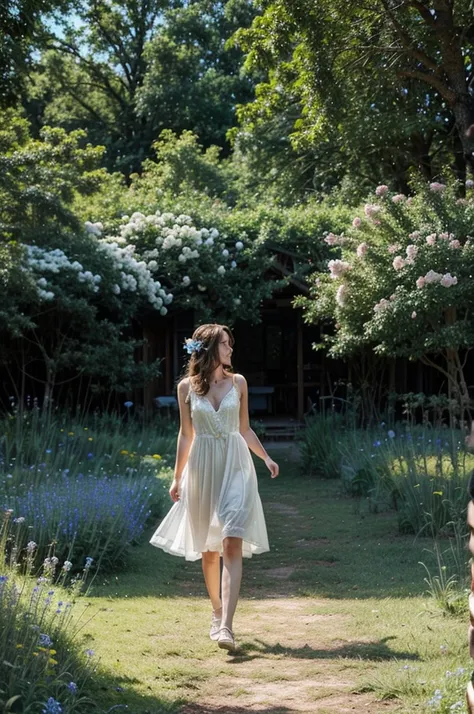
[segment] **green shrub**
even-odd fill
[[[318,415],[307,419],[306,426],[300,437],[301,468],[305,473],[323,478],[338,478],[341,474],[341,455],[339,447],[340,440],[344,437],[337,433],[337,428],[341,426],[342,418],[335,414],[329,417],[325,417]]]

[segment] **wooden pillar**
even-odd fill
[[[303,357],[303,328],[301,312],[298,310],[297,325],[297,416],[298,420],[302,421],[304,417],[304,380]]]

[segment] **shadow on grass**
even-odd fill
[[[118,677],[113,681],[105,675],[96,685],[95,691],[89,693],[90,698],[95,702],[95,708],[90,710],[92,714],[109,714],[123,712],[127,714],[244,714],[255,710],[243,706],[225,705],[212,705],[186,701],[186,697],[167,701],[159,697],[140,694],[130,687],[135,681],[130,679]],[[296,710],[279,705],[258,710],[262,714],[296,714]]]
[[[248,714],[256,711],[253,707],[249,708],[242,706],[234,706],[230,705],[218,706],[215,707],[207,705],[191,704],[179,710],[179,714]],[[284,706],[271,706],[267,708],[259,708],[258,710],[259,714],[296,714],[297,710],[291,709]]]
[[[412,652],[394,651],[386,644],[391,640],[396,639],[395,636],[389,636],[375,642],[353,642],[344,644],[336,648],[328,649],[313,648],[307,644],[301,647],[287,647],[280,644],[270,645],[258,639],[250,643],[242,643],[233,655],[231,655],[233,663],[237,664],[248,661],[265,657],[267,655],[279,655],[296,659],[351,659],[371,661],[384,661],[397,659],[412,660],[417,660],[421,658]]]

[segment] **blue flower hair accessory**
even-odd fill
[[[203,346],[203,342],[199,340],[194,340],[190,338],[186,338],[183,347],[190,355],[201,350]]]

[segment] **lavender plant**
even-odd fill
[[[4,438],[0,455],[0,505],[13,511],[17,547],[23,547],[28,540],[36,541],[41,559],[47,556],[50,545],[54,543],[54,555],[62,561],[93,557],[97,568],[110,569],[123,564],[127,550],[140,536],[150,516],[158,517],[163,509],[166,497],[165,481],[158,476],[166,473],[166,454],[171,447],[170,437],[157,438],[152,429],[137,429],[132,423],[115,425],[111,428],[103,428],[98,424],[87,427],[84,421],[67,422],[63,414],[52,415],[33,408],[5,418]]]

